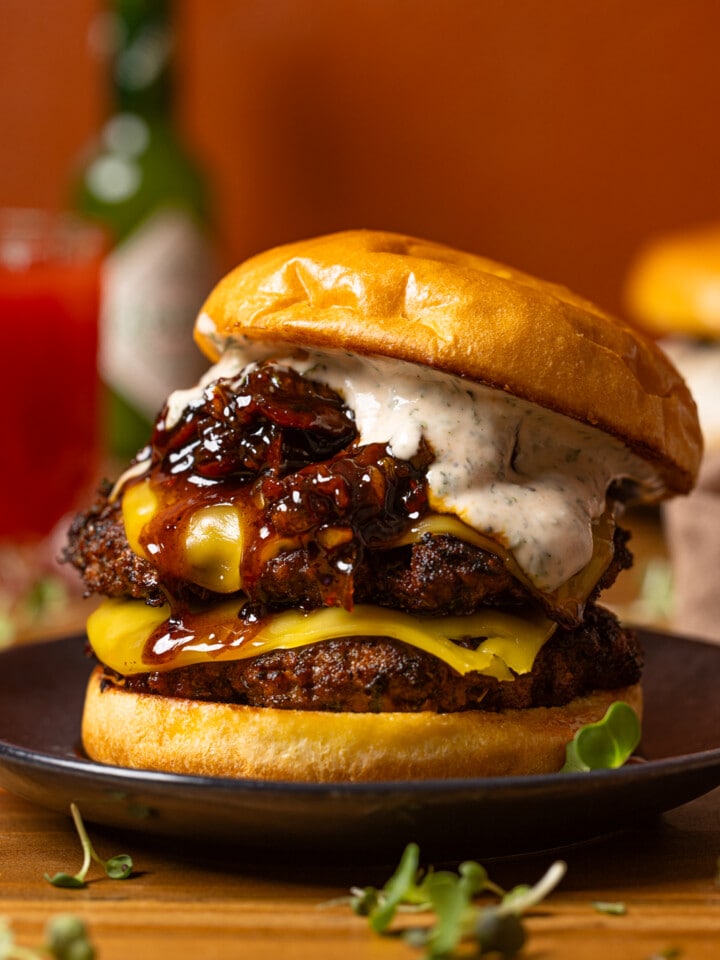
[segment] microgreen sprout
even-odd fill
[[[70,808],[73,819],[82,847],[84,858],[80,870],[74,875],[62,872],[57,873],[52,877],[46,873],[44,878],[54,886],[68,888],[83,888],[86,884],[86,879],[90,866],[93,861],[100,865],[110,879],[119,880],[129,878],[133,865],[131,857],[125,854],[116,855],[107,860],[103,860],[96,852],[89,838],[77,805],[72,803]]]
[[[403,930],[401,935],[411,945],[424,948],[427,960],[440,960],[451,957],[461,943],[474,942],[477,956],[494,952],[504,957],[512,957],[520,950],[526,938],[521,916],[542,900],[558,885],[567,867],[562,861],[555,862],[535,886],[520,885],[506,891],[492,881],[483,866],[472,860],[460,864],[457,872],[428,870],[423,874],[419,869],[419,847],[411,843],[405,849],[398,867],[382,889],[370,887],[351,889],[350,905],[355,912],[368,918],[371,929],[378,934],[387,934],[397,914],[421,911],[434,913],[435,921],[431,926],[413,927]],[[481,894],[489,894],[498,898],[499,902],[489,906],[479,906],[473,901]]]
[[[595,910],[600,913],[609,915],[622,916],[627,913],[627,907],[625,903],[621,902],[595,901],[591,904]]]
[[[96,951],[88,937],[84,923],[76,917],[71,915],[60,915],[53,918],[48,924],[46,931],[46,949],[56,960],[93,960]]]
[[[587,724],[578,730],[566,749],[566,761],[561,772],[586,772],[592,770],[621,767],[630,757],[640,742],[641,730],[639,718],[633,709],[622,700],[612,704],[599,722]]]
[[[48,956],[57,960],[94,960],[95,950],[89,938],[83,921],[72,915],[57,915],[49,921],[46,930],[46,941],[42,948],[27,947],[16,944],[10,927],[0,919],[0,960],[48,960]]]

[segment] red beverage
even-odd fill
[[[98,475],[98,406],[97,341],[102,233],[71,218],[34,211],[0,211],[0,394],[2,458],[0,473],[0,540],[19,542],[42,538],[73,508]]]

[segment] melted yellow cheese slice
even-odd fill
[[[129,487],[123,492],[121,505],[126,537],[133,552],[144,558],[148,556],[141,542],[141,535],[146,524],[150,522],[158,509],[159,503],[148,478],[143,481]]]
[[[493,610],[482,611],[469,616],[421,617],[369,605],[358,606],[351,612],[338,608],[323,608],[308,612],[287,611],[269,616],[257,631],[244,637],[242,623],[237,619],[238,602],[223,602],[212,610],[216,631],[183,642],[174,650],[171,630],[162,630],[170,615],[170,606],[150,607],[142,601],[113,599],[104,601],[90,616],[87,627],[89,640],[99,660],[118,673],[129,674],[171,669],[203,662],[241,659],[278,649],[291,649],[335,638],[354,636],[390,637],[420,649],[447,663],[460,674],[476,671],[501,680],[513,680],[515,674],[529,673],[539,650],[555,630],[555,624],[535,611],[524,616]],[[487,637],[476,650],[469,650],[451,641],[478,637]],[[145,648],[152,635],[155,655],[150,661],[145,659]]]
[[[236,593],[242,586],[240,568],[243,552],[244,540],[239,510],[231,504],[214,504],[200,509],[194,513],[189,522],[185,544],[186,558],[192,581],[209,590],[220,593]]]
[[[173,573],[215,593],[234,594],[242,588],[241,567],[245,539],[240,511],[232,504],[219,503],[199,507],[189,519],[185,535],[184,554],[180,567]],[[134,553],[152,562],[157,547],[141,540],[146,526],[158,512],[160,505],[149,479],[145,479],[127,488],[122,498],[122,512],[127,540]]]

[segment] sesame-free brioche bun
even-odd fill
[[[661,336],[678,334],[716,341],[720,339],[720,223],[697,228],[669,233],[649,240],[638,252],[629,272],[626,287],[626,300],[629,313],[644,329]]]
[[[618,690],[593,692],[560,707],[450,713],[334,713],[243,706],[172,698],[132,692],[111,685],[102,690],[102,667],[94,669],[88,685],[82,725],[82,741],[88,755],[99,762],[128,767],[195,775],[300,782],[343,782],[520,775],[556,772],[564,763],[566,745],[582,725],[600,720],[612,703],[622,699],[642,715],[641,684]]]
[[[669,492],[685,492],[691,488],[700,462],[702,443],[693,400],[682,378],[659,348],[636,331],[565,289],[482,257],[412,237],[380,231],[354,230],[285,245],[254,256],[227,275],[210,294],[196,325],[196,341],[211,360],[217,360],[226,340],[245,336],[253,341],[284,342],[303,347],[374,354],[426,365],[497,388],[599,428],[619,438],[658,469]]]

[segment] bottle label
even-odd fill
[[[107,259],[104,271],[100,342],[100,370],[104,381],[152,422],[172,390],[193,385],[209,364],[191,338],[195,319],[210,289],[213,277],[212,259],[208,242],[188,214],[178,209],[167,208],[155,212],[115,249]]]

